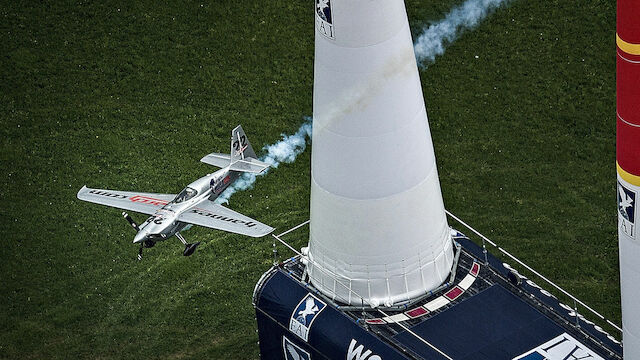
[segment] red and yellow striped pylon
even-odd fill
[[[623,328],[623,343],[624,359],[640,359],[640,238],[635,227],[640,223],[640,209],[640,147],[640,0],[618,0],[617,5],[617,101],[617,190],[620,260],[621,289]]]

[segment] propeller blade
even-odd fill
[[[140,230],[139,226],[138,226],[130,216],[128,213],[124,212],[122,214],[123,216],[138,233]]]
[[[141,261],[142,260],[143,244],[141,244],[137,257],[138,261]]]

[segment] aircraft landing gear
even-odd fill
[[[142,256],[143,248],[150,248],[154,246],[155,246],[156,242],[151,240],[144,240],[146,241],[139,243],[141,244],[139,249],[138,256],[138,260],[142,260]]]
[[[195,251],[200,242],[197,242],[192,244],[188,243],[185,239],[180,233],[176,232],[175,234],[178,239],[185,245],[185,249],[183,252],[183,256],[188,256],[192,255]]]

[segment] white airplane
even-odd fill
[[[194,181],[178,194],[166,194],[131,192],[88,188],[84,186],[77,194],[78,199],[104,205],[151,215],[142,225],[138,226],[126,212],[121,213],[137,232],[133,242],[140,244],[138,259],[142,260],[142,249],[154,246],[157,241],[165,240],[174,235],[185,245],[184,256],[192,255],[200,243],[189,244],[179,232],[192,224],[254,237],[261,237],[273,232],[273,228],[215,203],[215,199],[244,172],[260,173],[270,166],[258,160],[241,126],[237,126],[232,132],[231,145],[231,155],[212,153],[202,158],[202,162],[221,168],[220,170]]]

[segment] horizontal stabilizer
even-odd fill
[[[232,164],[230,169],[234,171],[256,173],[260,173],[270,166],[269,164],[265,163],[253,158],[246,158],[243,160],[239,160]]]
[[[260,173],[270,166],[269,164],[260,161],[251,157],[247,157],[241,160],[239,159],[234,162],[230,167],[230,170],[241,172]],[[230,156],[226,154],[216,153],[211,153],[202,158],[201,162],[218,167],[223,168],[230,166],[231,160]]]
[[[220,168],[224,168],[228,166],[231,162],[231,160],[230,155],[226,154],[216,153],[212,153],[203,157],[200,161],[207,164],[215,166]]]

